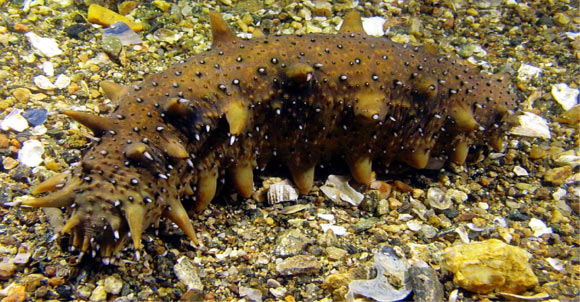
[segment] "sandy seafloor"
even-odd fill
[[[112,107],[99,90],[101,79],[127,84],[206,49],[211,41],[206,9],[221,11],[237,33],[260,28],[263,32],[288,34],[318,31],[334,33],[348,6],[358,5],[365,17],[380,16],[386,19],[387,39],[414,44],[435,43],[442,53],[460,54],[461,58],[482,64],[489,72],[508,72],[521,99],[520,109],[537,114],[548,122],[550,138],[510,136],[501,152],[484,150],[464,166],[448,165],[437,171],[400,170],[386,174],[379,173],[377,178],[393,185],[393,193],[386,201],[372,200],[358,207],[332,202],[318,190],[330,172],[346,174],[345,170],[319,172],[315,189],[297,200],[271,205],[261,195],[247,201],[227,193],[192,220],[205,247],[196,249],[189,245],[184,234],[172,224],[161,223],[159,230],[149,229],[145,235],[145,250],[136,262],[131,248],[122,252],[116,265],[107,266],[87,255],[78,263],[78,254],[66,250],[67,237],[51,240],[64,219],[58,212],[6,206],[0,208],[0,297],[5,301],[59,300],[158,301],[185,300],[232,301],[243,300],[326,301],[341,300],[346,287],[325,282],[330,275],[362,279],[374,278],[373,253],[379,246],[390,246],[407,259],[418,257],[435,269],[446,301],[506,300],[500,293],[476,294],[455,285],[452,274],[441,270],[441,250],[466,241],[477,242],[496,237],[531,254],[529,263],[540,283],[521,295],[545,294],[548,298],[562,301],[578,299],[580,270],[578,180],[578,121],[563,123],[564,110],[551,93],[554,84],[563,83],[578,89],[580,48],[578,5],[575,1],[388,1],[327,3],[331,10],[314,11],[312,2],[272,1],[162,2],[140,4],[128,14],[145,25],[139,36],[144,42],[104,53],[101,26],[86,23],[88,1],[31,1],[29,9],[23,9],[24,1],[0,1],[0,117],[2,121],[14,108],[34,112],[45,108],[49,118],[39,126],[0,130],[0,203],[16,202],[27,197],[33,185],[79,161],[83,150],[89,145],[90,132],[58,112],[68,108],[106,114]],[[295,254],[309,255],[313,265],[298,275],[281,276],[275,266]],[[49,58],[35,52],[25,35],[26,31],[55,40],[62,53]],[[22,147],[30,140],[40,141],[43,161],[30,168],[23,163]],[[436,209],[426,196],[430,188],[459,196]],[[51,83],[61,74],[66,76],[62,88],[39,87],[32,78],[45,74]],[[322,224],[333,224],[346,229],[346,235],[334,236],[322,232]],[[257,177],[256,187],[261,191],[261,181],[273,176],[284,177],[286,172],[273,169]],[[539,74],[523,76],[526,64],[538,68]],[[423,255],[413,256],[413,246],[423,246]],[[118,3],[104,1],[115,10]],[[328,17],[318,17],[314,14],[330,13]]]

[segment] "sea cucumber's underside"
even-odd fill
[[[85,153],[80,164],[38,185],[33,194],[53,192],[22,204],[39,207],[65,207],[70,217],[60,233],[70,233],[70,246],[82,252],[99,253],[106,264],[121,249],[129,235],[136,251],[142,248],[141,235],[148,226],[155,225],[164,217],[177,224],[193,242],[197,243],[195,232],[184,206],[203,210],[214,197],[218,178],[226,175],[241,196],[248,197],[253,193],[253,170],[273,160],[286,164],[301,194],[308,194],[313,182],[315,166],[330,159],[343,158],[350,168],[354,180],[363,184],[371,183],[373,162],[385,165],[398,161],[420,169],[448,161],[463,165],[471,146],[486,144],[500,149],[505,118],[516,105],[516,99],[505,76],[483,74],[475,67],[456,59],[427,51],[419,47],[397,44],[386,39],[366,36],[357,13],[348,13],[340,31],[337,35],[268,36],[247,40],[239,40],[217,13],[211,13],[213,44],[211,49],[129,88],[106,82],[102,84],[103,91],[119,106],[107,117],[69,111],[64,113],[93,130],[98,139]]]

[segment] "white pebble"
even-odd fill
[[[517,78],[520,80],[524,81],[528,81],[532,79],[533,78],[537,77],[541,74],[542,70],[541,68],[534,66],[526,64],[522,64],[518,70],[518,74]]]
[[[519,166],[515,166],[513,169],[513,173],[514,172],[516,176],[527,176],[529,175],[527,171],[523,167]]]
[[[330,214],[326,214],[321,213],[317,214],[318,217],[324,220],[329,221],[333,221],[335,219],[334,215]]]
[[[511,134],[529,137],[537,137],[547,139],[551,138],[549,127],[547,121],[541,117],[535,114],[525,111],[523,115],[518,116],[519,124],[521,124],[510,129],[510,134]]]
[[[534,231],[533,236],[538,237],[539,237],[545,234],[552,234],[552,228],[546,226],[546,224],[542,221],[536,218],[531,218],[529,223],[529,227]]]
[[[368,35],[375,36],[383,36],[384,34],[383,26],[386,21],[384,18],[380,17],[372,17],[368,18],[362,18],[363,27],[365,31]]]
[[[46,76],[50,77],[54,76],[54,68],[53,64],[49,61],[44,61],[42,65],[42,69]]]
[[[56,79],[54,83],[54,86],[59,89],[63,89],[68,87],[71,81],[69,77],[63,74],[60,74]]]
[[[30,127],[29,126],[28,122],[20,113],[23,111],[19,109],[12,109],[8,115],[6,115],[0,124],[0,128],[5,131],[9,130],[13,130],[17,132],[21,132]]]
[[[343,227],[330,224],[322,224],[320,225],[323,231],[324,232],[326,232],[331,229],[336,236],[341,236],[346,234],[346,228]]]
[[[38,75],[33,78],[33,81],[38,88],[45,90],[52,90],[56,88],[56,87],[46,76],[42,75]]]
[[[580,94],[579,89],[570,88],[566,83],[562,83],[552,85],[551,93],[554,98],[565,110],[569,110],[577,104],[578,104],[578,95]]]
[[[29,32],[25,34],[31,44],[33,49],[38,53],[46,57],[53,57],[59,55],[63,53],[58,46],[58,44],[55,39],[51,38],[44,38],[39,36],[32,32]]]
[[[37,140],[28,140],[23,143],[23,145],[18,154],[18,160],[26,166],[31,167],[35,167],[39,165],[43,162],[42,156],[44,152],[43,146],[41,142]]]

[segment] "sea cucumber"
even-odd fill
[[[393,43],[387,39],[366,35],[357,12],[348,13],[338,34],[309,34],[298,36],[267,36],[246,40],[238,39],[218,13],[212,12],[210,16],[213,38],[211,49],[130,87],[104,82],[100,85],[108,97],[119,105],[108,117],[66,110],[66,115],[91,129],[98,139],[87,149],[80,164],[39,184],[32,194],[51,193],[21,204],[36,207],[66,207],[69,218],[59,234],[70,233],[70,246],[83,253],[99,254],[104,263],[110,263],[130,236],[136,253],[142,248],[141,235],[148,226],[158,224],[163,217],[177,224],[195,245],[198,238],[185,208],[204,209],[215,196],[218,178],[227,175],[240,195],[248,198],[253,192],[253,171],[274,159],[287,165],[294,181],[302,194],[308,193],[313,183],[315,165],[342,157],[350,168],[354,181],[368,185],[372,179],[372,163],[387,165],[398,160],[420,170],[434,163],[448,161],[463,165],[471,146],[486,144],[500,150],[506,121],[516,106],[517,95],[512,92],[506,75],[484,75],[478,68],[455,58],[418,47]]]

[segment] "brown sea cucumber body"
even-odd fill
[[[248,40],[239,40],[216,13],[212,13],[213,44],[211,49],[129,88],[104,82],[103,89],[119,106],[106,118],[78,112],[65,112],[71,117],[93,130],[99,138],[86,152],[80,164],[66,172],[39,185],[33,193],[55,192],[25,203],[29,206],[67,207],[70,216],[61,233],[71,233],[71,246],[83,252],[98,251],[105,261],[118,252],[130,233],[135,250],[142,248],[141,233],[164,217],[176,223],[192,241],[196,241],[195,232],[183,204],[188,204],[199,210],[204,209],[215,195],[218,178],[227,175],[240,194],[247,197],[253,193],[253,170],[274,159],[287,165],[300,192],[307,193],[312,185],[315,165],[333,158],[344,157],[356,182],[367,184],[371,181],[372,163],[388,164],[398,160],[421,170],[437,160],[464,163],[471,145],[484,143],[500,148],[504,116],[516,107],[516,96],[510,92],[509,81],[502,75],[481,74],[478,68],[450,57],[431,53],[421,48],[394,43],[384,38],[367,36],[363,31],[357,13],[349,13],[338,35],[312,34],[297,36],[269,36]]]

